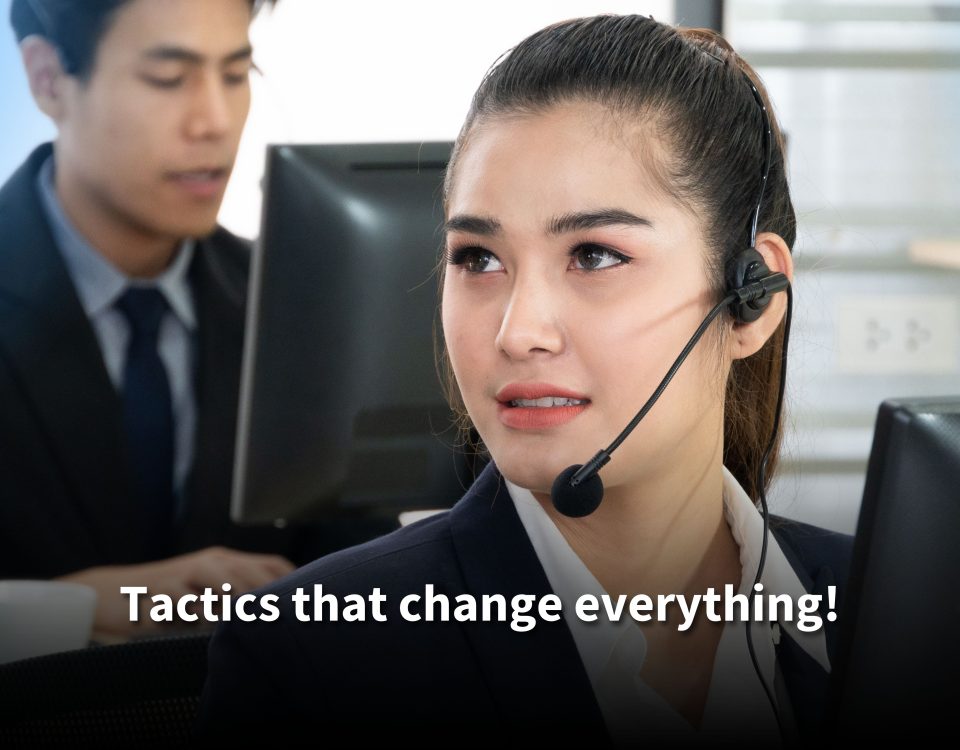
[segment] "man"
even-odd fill
[[[14,0],[11,15],[34,100],[57,127],[56,143],[38,147],[0,192],[0,577],[61,578],[91,585],[99,592],[95,630],[124,637],[133,631],[120,585],[139,585],[176,596],[229,582],[235,592],[260,586],[293,569],[285,557],[233,549],[294,553],[291,531],[241,529],[228,522],[249,248],[215,223],[250,105],[249,73],[253,65],[248,30],[257,2],[247,0]]]

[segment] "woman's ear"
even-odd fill
[[[727,343],[731,360],[744,359],[756,353],[772,335],[779,325],[785,314],[787,302],[787,294],[783,292],[774,295],[764,311],[757,320],[749,323],[735,323]],[[791,253],[784,240],[777,234],[765,232],[757,235],[756,249],[763,257],[771,272],[781,272],[793,283],[793,261]]]
[[[58,51],[50,41],[40,35],[32,35],[23,39],[20,45],[20,51],[32,95],[39,109],[57,123],[64,115],[63,81],[66,77]]]

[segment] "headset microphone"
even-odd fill
[[[569,466],[555,479],[551,491],[551,499],[557,511],[569,517],[583,517],[595,511],[603,499],[603,484],[598,472],[610,459],[611,455],[642,420],[660,397],[680,367],[718,314],[729,306],[735,317],[740,320],[757,318],[774,293],[787,289],[790,283],[783,273],[770,273],[760,254],[752,248],[742,252],[731,267],[742,267],[742,275],[737,288],[733,289],[708,314],[686,345],[654,392],[637,414],[610,445],[596,454],[586,464]]]
[[[762,508],[763,532],[760,555],[754,583],[759,584],[764,567],[768,542],[769,511],[765,491],[767,465],[773,451],[781,417],[786,375],[787,356],[793,304],[791,285],[783,274],[770,272],[756,246],[759,215],[770,169],[773,135],[766,107],[758,90],[746,72],[741,72],[761,113],[763,150],[759,196],[752,216],[749,247],[737,253],[726,265],[726,282],[728,293],[708,314],[655,391],[631,422],[606,449],[600,451],[585,464],[568,467],[555,479],[551,493],[552,501],[558,512],[571,517],[583,517],[596,510],[603,498],[603,484],[597,472],[610,460],[610,455],[626,438],[654,405],[679,368],[716,316],[728,305],[734,321],[749,323],[759,318],[774,293],[786,291],[787,303],[780,360],[780,378],[771,434],[757,471],[757,490]],[[749,616],[745,631],[749,653],[756,673],[766,695],[782,736],[785,732],[780,710],[774,698],[773,692],[759,666],[753,643]]]
[[[726,284],[729,292],[708,314],[675,361],[655,391],[632,420],[610,445],[593,456],[586,464],[569,466],[555,479],[551,491],[551,499],[557,511],[569,517],[583,517],[595,511],[603,499],[603,484],[597,473],[609,460],[612,453],[626,438],[646,415],[659,398],[679,368],[717,315],[728,306],[735,322],[748,323],[758,319],[775,293],[786,290],[788,297],[785,337],[789,335],[789,327],[792,309],[792,296],[788,279],[782,273],[771,273],[762,256],[756,249],[756,242],[759,214],[769,174],[772,146],[772,129],[762,97],[748,75],[742,72],[761,113],[762,123],[763,158],[759,194],[749,227],[750,246],[734,255],[726,265]],[[776,434],[782,401],[786,364],[786,337],[782,357],[780,390],[773,433]],[[770,450],[769,446],[761,465],[761,480]]]
[[[589,515],[599,506],[603,498],[604,489],[602,481],[597,472],[610,458],[606,451],[601,451],[586,465],[573,465],[564,470],[554,481],[551,491],[551,497],[554,507],[563,515],[576,518]]]

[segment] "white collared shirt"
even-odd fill
[[[194,242],[188,239],[183,242],[170,266],[158,277],[149,281],[131,279],[94,249],[66,216],[54,187],[54,160],[51,155],[42,166],[37,178],[37,188],[57,247],[62,257],[82,307],[95,333],[109,378],[117,391],[122,390],[127,351],[131,332],[127,319],[114,305],[129,287],[155,287],[162,293],[170,309],[164,316],[158,332],[158,354],[166,370],[170,387],[175,428],[173,479],[175,491],[181,496],[193,459],[196,424],[196,404],[193,381],[195,355],[193,349],[197,321],[188,275],[194,251]]]
[[[531,493],[506,480],[506,486],[552,588],[563,603],[563,615],[576,644],[610,734],[618,746],[633,746],[658,739],[711,742],[746,739],[780,743],[777,721],[748,654],[744,622],[725,622],[716,653],[709,689],[699,731],[639,676],[647,654],[647,640],[628,614],[613,622],[602,615],[593,623],[582,622],[576,615],[575,602],[584,593],[600,597],[606,593]],[[759,562],[763,526],[762,515],[730,472],[723,467],[725,518],[740,549],[742,573],[738,593],[751,594]],[[774,685],[775,643],[780,626],[828,672],[830,668],[823,629],[802,633],[793,622],[784,620],[773,626],[765,622],[751,624],[752,639],[759,666],[771,691]],[[806,592],[772,533],[768,533],[767,555],[761,580],[764,594],[786,594],[795,601]]]

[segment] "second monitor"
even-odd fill
[[[438,303],[436,269],[442,241],[442,181],[451,147],[450,143],[271,146],[268,152],[262,231],[252,269],[232,512],[235,521],[260,523],[341,518],[354,514],[393,514],[409,509],[451,506],[471,480],[467,458],[459,448],[434,365],[433,325]]]

